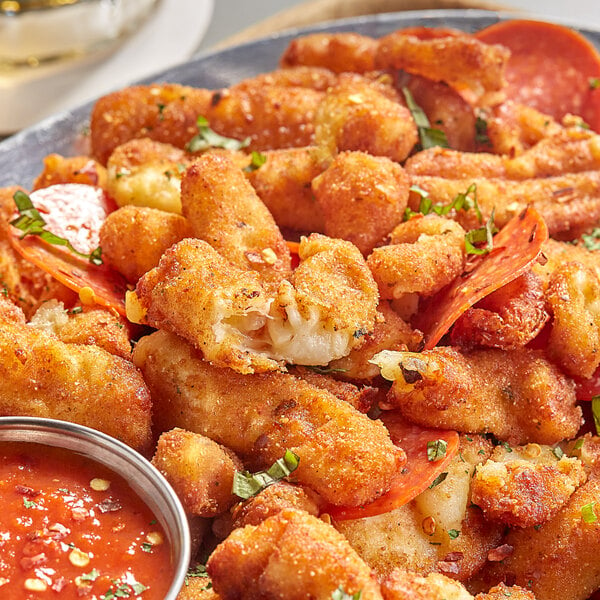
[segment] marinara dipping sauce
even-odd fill
[[[0,598],[19,599],[45,598],[107,600],[122,598],[149,600],[162,600],[169,589],[174,573],[167,536],[151,511],[122,478],[102,465],[74,452],[37,443],[0,441]]]

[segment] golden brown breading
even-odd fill
[[[376,157],[363,152],[341,152],[324,172],[313,179],[312,189],[324,219],[324,233],[329,236],[348,240],[355,244],[364,255],[368,255],[403,218],[409,195],[409,180],[401,166],[386,157]]]
[[[252,84],[273,85],[287,87],[302,87],[324,92],[337,82],[337,74],[330,69],[317,66],[301,65],[277,69],[273,71],[259,74],[251,79]],[[245,82],[241,82],[239,85],[243,86]]]
[[[595,271],[577,262],[571,262],[559,267],[553,274],[549,282],[546,298],[553,316],[552,327],[547,347],[548,355],[560,365],[567,374],[583,378],[590,378],[600,364],[600,279]]]
[[[151,442],[151,404],[148,390],[138,370],[128,361],[112,355],[98,347],[62,343],[54,336],[24,325],[24,319],[19,323],[9,320],[2,320],[0,330],[0,415],[26,415],[62,419],[98,429],[141,451],[147,451]],[[9,302],[0,297],[0,303]]]
[[[106,169],[99,163],[87,156],[65,157],[54,153],[46,156],[43,161],[44,167],[42,171],[35,179],[33,185],[34,190],[47,187],[54,184],[71,183],[78,183],[96,186],[106,189],[107,185],[107,176]]]
[[[187,574],[185,581],[177,597],[177,600],[220,600],[218,594],[212,589],[210,579],[207,574],[204,576],[196,576]]]
[[[387,513],[361,519],[334,521],[334,526],[344,534],[363,559],[380,577],[387,576],[397,567],[423,574],[437,570],[462,581],[471,577],[485,562],[488,553],[501,539],[502,526],[486,523],[480,510],[470,505],[470,481],[476,465],[483,462],[490,453],[491,443],[480,436],[469,437],[462,436],[460,450],[448,467],[446,478],[439,484],[427,489],[410,502]]]
[[[406,357],[411,359],[411,370],[416,372],[410,383],[406,383],[399,367],[395,375],[396,379],[388,396],[389,405],[399,408],[407,419],[425,426],[454,429],[464,432],[479,433],[492,433],[498,438],[516,444],[531,442],[552,444],[575,436],[581,424],[581,410],[576,404],[574,385],[539,351],[524,349],[505,351],[490,349],[461,352],[452,347],[437,347],[417,355],[400,353],[390,361],[396,363]]]
[[[285,481],[280,481],[263,489],[259,494],[235,506],[232,511],[232,528],[237,528],[249,525],[258,525],[268,518],[286,509],[294,509],[301,510],[315,516],[319,516],[319,510],[322,502],[318,496],[309,489],[298,485],[291,484]]]
[[[243,465],[233,452],[202,435],[181,429],[175,428],[160,435],[152,463],[167,479],[177,494],[188,514],[203,517],[213,517],[228,510],[237,501],[232,492],[234,472],[242,470]]]
[[[451,343],[465,347],[485,346],[506,349],[513,349],[524,346],[537,336],[549,318],[546,306],[542,279],[531,271],[527,272],[488,295],[471,308],[467,309],[455,323],[451,331]]]
[[[500,91],[505,84],[504,71],[510,52],[504,46],[486,44],[463,32],[447,30],[436,32],[432,29],[432,36],[422,39],[400,29],[380,39],[375,59],[375,66],[379,69],[401,69],[413,74],[421,75],[435,81],[442,81],[463,92],[470,92],[474,103],[482,101],[486,93]]]
[[[375,66],[374,59],[378,44],[377,40],[367,36],[349,32],[340,33],[317,33],[301,36],[292,40],[281,56],[280,63],[283,67],[293,67],[299,65],[324,67],[336,73],[349,72],[365,73],[374,70]]]
[[[256,271],[264,282],[274,287],[283,279],[291,276],[291,257],[290,252],[273,218],[240,169],[226,155],[205,153],[186,172],[182,181],[182,210],[189,223],[194,236],[206,241],[222,256],[240,269]]]
[[[157,141],[171,144],[182,149],[197,132],[196,120],[199,115],[205,115],[213,97],[212,91],[176,84],[156,84],[152,85],[128,87],[104,96],[97,101],[92,110],[90,124],[91,155],[102,164],[106,164],[114,149],[131,139],[147,137]]]
[[[472,482],[472,501],[482,509],[487,519],[500,522],[512,527],[525,527],[538,526],[552,518],[569,499],[571,495],[587,478],[583,465],[577,458],[571,458],[558,454],[559,459],[550,447],[541,447],[535,443],[526,446],[510,448],[510,452],[503,446],[496,447],[490,459],[478,468]]]
[[[154,208],[175,213],[181,213],[180,184],[182,174],[192,160],[184,151],[170,144],[158,142],[144,136],[144,138],[131,140],[117,147],[110,156],[107,163],[107,190],[119,206],[134,205]]]
[[[385,299],[397,299],[407,294],[432,295],[462,273],[465,260],[465,231],[459,224],[452,220],[433,214],[424,217],[419,215],[399,225],[392,231],[389,244],[374,249],[368,258],[367,263],[377,283],[381,297]]]
[[[390,98],[393,88],[383,86],[356,75],[341,76],[336,86],[329,89],[318,106],[315,116],[315,143],[327,149],[332,156],[341,151],[363,151],[375,156],[384,156],[394,161],[401,162],[408,156],[418,140],[417,127],[408,108],[395,99]]]
[[[433,204],[451,204],[458,194],[464,194],[472,184],[476,186],[477,199],[484,220],[489,219],[493,209],[495,223],[499,228],[530,205],[543,216],[551,235],[587,226],[600,220],[600,170],[518,181],[493,178],[487,179],[479,177],[449,178],[415,175],[411,177],[411,184],[416,185],[427,192]],[[464,227],[470,229],[480,226],[473,211],[458,216]],[[414,210],[418,209],[419,197],[414,193],[409,200],[409,206]]]
[[[294,366],[288,370],[291,374],[304,380],[317,387],[328,391],[340,399],[350,404],[360,412],[364,413],[368,413],[375,404],[378,396],[378,389],[367,386],[359,387],[349,382],[335,379],[329,374],[340,375],[334,367],[325,367],[322,369],[315,367]]]
[[[240,372],[250,373],[278,369],[280,364],[265,354],[259,343],[253,343],[252,335],[264,327],[272,300],[265,291],[256,272],[239,269],[221,256],[206,242],[196,239],[185,239],[167,250],[156,267],[144,275],[138,282],[135,293],[127,294],[127,315],[131,321],[166,329],[184,337],[201,349],[206,359],[222,366],[228,366]]]
[[[187,237],[193,237],[188,221],[180,215],[153,208],[129,205],[110,213],[102,225],[99,234],[103,255],[109,264],[129,281],[135,283],[144,274],[158,265],[160,258],[168,248]]]
[[[503,178],[513,180],[520,180],[596,170],[600,167],[600,135],[578,127],[565,127],[544,138],[517,156],[501,156],[484,152],[462,152],[455,149],[436,147],[421,151],[408,159],[405,166],[407,173],[414,175],[430,175],[452,179],[461,178]]]
[[[572,600],[586,600],[600,585],[600,572],[599,555],[595,550],[600,542],[600,519],[588,523],[583,517],[595,508],[600,499],[600,483],[597,478],[592,478],[574,493],[566,506],[561,509],[557,515],[538,529],[512,529],[504,541],[513,552],[498,562],[489,562],[478,577],[478,584],[487,589],[488,584],[502,581],[516,584],[533,592],[538,600],[554,600],[561,598]]]
[[[53,299],[41,304],[30,320],[30,324],[37,328],[56,335],[62,342],[72,344],[95,345],[110,353],[130,360],[131,354],[131,345],[130,341],[131,325],[127,320],[118,314],[98,305],[84,306],[78,306],[66,311],[63,304]]]
[[[207,568],[216,591],[223,600],[238,600],[262,598],[274,598],[330,600],[333,592],[340,587],[349,595],[361,592],[362,600],[380,600],[381,596],[378,583],[367,567],[348,544],[345,538],[324,522],[306,513],[294,510],[285,510],[270,518],[257,527],[250,525],[236,530],[214,550],[208,561]]]
[[[396,569],[381,582],[381,589],[384,600],[474,600],[462,584],[440,573],[430,573],[426,576],[413,572]]]
[[[474,600],[505,600],[509,597],[513,600],[536,600],[535,595],[530,590],[514,585],[509,587],[502,583],[497,586],[495,586],[486,593],[477,594]]]
[[[311,188],[311,181],[324,170],[325,166],[321,151],[315,147],[306,147],[275,150],[264,152],[266,161],[260,168],[246,171],[246,176],[272,215],[279,227],[306,232],[324,232],[324,222],[320,207],[315,200]]]
[[[373,421],[336,397],[288,374],[241,375],[230,370],[217,368],[204,361],[195,350],[181,339],[163,330],[140,339],[134,351],[134,361],[141,369],[150,388],[155,405],[155,426],[159,432],[179,426],[205,435],[229,448],[258,468],[268,468],[289,449],[300,455],[300,463],[292,477],[315,490],[329,501],[337,504],[356,505],[371,500],[385,492],[404,459],[404,453],[393,445],[385,428],[379,421]]]
[[[387,301],[381,301],[377,309],[383,316],[383,320],[376,323],[372,333],[364,337],[364,343],[350,352],[347,356],[330,363],[330,368],[335,372],[337,376],[352,380],[373,380],[380,375],[379,367],[369,361],[374,355],[384,349],[417,351],[423,339],[422,333],[414,329],[393,310]]]
[[[416,75],[401,72],[396,82],[397,87],[406,87],[413,97],[415,102],[425,113],[432,127],[444,132],[447,141],[450,148],[468,153],[475,151],[476,117],[472,106],[453,88],[442,82],[438,82]]]

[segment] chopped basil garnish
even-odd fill
[[[362,594],[362,589],[353,594],[348,594],[341,585],[337,589],[332,592],[331,596],[331,600],[361,600]]]
[[[600,87],[600,78],[596,77],[594,77],[589,79],[589,88],[592,90],[599,89]]]
[[[36,502],[28,500],[25,498],[23,498],[23,506],[28,509],[31,508],[37,508],[38,506],[38,504]]]
[[[251,163],[242,170],[245,172],[252,172],[258,169],[265,164],[267,159],[266,155],[256,151],[252,151],[251,156]]]
[[[441,438],[436,440],[430,441],[427,442],[427,455],[428,461],[432,462],[436,462],[440,460],[445,457],[447,449],[447,442]]]
[[[583,438],[579,438],[575,443],[573,447],[573,450],[579,450],[583,447],[584,441],[584,439]]]
[[[223,136],[217,133],[210,128],[208,121],[204,116],[198,116],[197,121],[197,125],[199,133],[192,138],[186,146],[186,150],[191,153],[200,152],[213,148],[222,148],[233,151],[239,150],[246,147],[250,144],[250,137],[243,140],[239,140]]]
[[[582,518],[585,523],[593,523],[597,521],[597,516],[594,509],[596,503],[595,501],[585,505],[581,509],[581,514]]]
[[[55,234],[45,229],[46,223],[39,212],[34,206],[29,196],[24,192],[20,190],[13,195],[14,201],[20,216],[9,223],[22,232],[21,239],[29,235],[35,235],[39,237],[43,240],[53,245],[64,246],[76,255],[86,259],[93,264],[99,265],[103,262],[101,257],[102,251],[99,246],[89,254],[81,253],[73,247],[70,241]]]
[[[448,535],[449,536],[451,540],[453,540],[459,537],[460,533],[461,532],[455,529],[451,529],[447,531]]]
[[[153,548],[152,544],[151,544],[147,542],[143,542],[141,545],[142,552],[143,551],[147,553],[152,553],[152,548]]]
[[[494,223],[494,209],[486,224],[483,227],[469,231],[465,236],[465,249],[467,254],[483,255],[489,253],[493,248],[493,236],[498,230]],[[480,244],[485,242],[485,246],[475,246],[475,244]]]
[[[410,191],[418,194],[421,198],[417,212],[412,211],[408,206],[405,210],[404,220],[408,220],[413,216],[417,214],[429,215],[432,212],[440,216],[446,216],[453,209],[457,211],[462,210],[467,211],[473,209],[480,223],[482,222],[482,215],[477,200],[477,186],[473,182],[464,193],[459,193],[452,201],[445,205],[441,204],[433,204],[428,192],[416,185],[409,187]]]
[[[409,109],[417,126],[420,142],[421,149],[426,149],[437,146],[449,148],[449,146],[445,133],[439,129],[432,128],[429,120],[422,108],[416,103],[412,94],[406,87],[402,87],[402,92],[406,101],[407,106]]]
[[[185,586],[189,585],[188,579],[193,578],[198,578],[209,579],[205,564],[199,563],[194,566],[189,568],[185,577]],[[208,580],[202,589],[212,589],[212,583]]]
[[[432,489],[438,485],[445,481],[448,475],[448,472],[442,472],[441,474],[437,476],[429,486],[429,489]]]
[[[553,454],[557,457],[556,458],[560,460],[564,455],[563,449],[559,447],[561,446],[556,446],[556,447],[552,449]]]
[[[283,479],[291,474],[298,467],[300,458],[295,453],[290,450],[286,450],[283,458],[277,460],[268,470],[255,473],[243,472],[236,471],[234,476],[232,493],[243,499],[251,498],[267,487]]]
[[[486,145],[491,145],[491,141],[488,135],[488,126],[487,121],[480,116],[477,115],[475,123],[475,138],[476,142]]]
[[[94,567],[91,572],[86,574],[82,574],[80,577],[81,580],[86,581],[94,581],[100,576],[100,572],[96,569]]]

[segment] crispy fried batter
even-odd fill
[[[99,163],[87,156],[65,157],[54,153],[46,156],[43,161],[44,167],[42,171],[35,179],[33,185],[33,189],[35,190],[57,184],[68,183],[78,183],[96,186],[106,189],[107,185],[107,176],[106,169]]]
[[[426,296],[432,295],[462,273],[465,259],[464,242],[465,231],[457,222],[432,214],[424,217],[418,216],[398,225],[392,232],[389,245],[376,248],[368,258],[367,263],[377,283],[381,297],[385,299],[396,299],[408,294],[415,293]]]
[[[479,578],[485,586],[502,581],[519,585],[533,592],[538,600],[553,600],[560,598],[575,600],[584,600],[600,586],[600,567],[597,553],[589,550],[597,548],[600,541],[600,520],[585,522],[582,511],[583,507],[597,504],[600,499],[600,482],[595,478],[590,480],[575,492],[565,507],[560,510],[556,516],[536,530],[528,529],[512,529],[504,541],[514,551],[500,562],[488,563]]]
[[[514,585],[510,587],[501,582],[498,586],[494,586],[488,593],[482,593],[475,596],[475,600],[505,600],[509,597],[513,600],[536,600],[535,595],[530,590]]]
[[[538,526],[552,518],[569,499],[573,492],[586,480],[587,476],[579,459],[554,454],[552,448],[530,444],[524,447],[513,447],[509,453],[504,446],[496,447],[492,456],[486,463],[478,468],[472,482],[472,501],[483,509],[487,519],[500,522],[512,527],[525,527]]]
[[[600,280],[596,272],[580,263],[570,262],[557,269],[550,280],[546,296],[553,315],[552,327],[547,348],[549,356],[559,364],[568,374],[584,378],[590,378],[600,364]]]
[[[347,149],[366,152],[375,156],[384,156],[400,163],[405,159],[418,141],[417,128],[409,110],[397,100],[388,97],[393,88],[385,89],[362,77],[349,75],[340,78],[337,85],[329,89],[320,103],[315,115],[315,140],[317,144],[326,148],[332,156]]]
[[[109,192],[119,206],[134,205],[154,208],[175,213],[181,213],[180,182],[183,171],[190,163],[190,158],[185,152],[170,144],[159,142],[146,137],[139,139],[133,139],[117,147],[107,161],[107,184]]]
[[[373,38],[355,33],[341,33],[317,33],[306,35],[293,39],[283,53],[280,59],[280,64],[284,67],[292,67],[300,65],[324,67],[336,73],[349,72],[365,73],[374,70],[375,66],[374,60],[378,42]]]
[[[510,54],[504,46],[484,44],[468,34],[446,31],[447,35],[440,37],[436,35],[423,40],[400,29],[380,39],[375,59],[375,67],[381,69],[401,69],[413,74],[421,75],[435,81],[443,81],[460,91],[467,91],[472,94],[474,102],[481,101],[486,93],[500,91],[505,83],[504,70]]]
[[[332,593],[340,587],[350,596],[360,591],[362,600],[381,600],[379,585],[367,566],[361,560],[343,537],[327,524],[309,514],[294,510],[285,510],[270,518],[257,527],[250,525],[234,531],[228,539],[220,544],[210,557],[207,567],[217,593],[225,600],[238,600],[262,598],[276,598],[330,600]]]
[[[191,229],[187,220],[180,215],[153,208],[142,206],[124,206],[108,215],[100,229],[99,235],[103,256],[112,267],[125,276],[128,281],[135,283],[144,274],[158,265],[161,257],[168,248],[187,237],[192,237]]]
[[[442,574],[436,573],[429,573],[426,577],[414,572],[397,569],[384,579],[381,585],[381,589],[384,600],[474,600],[462,584]]]
[[[409,195],[409,181],[403,169],[396,163],[385,157],[375,157],[363,152],[343,152],[338,155],[324,172],[313,179],[312,189],[324,218],[324,233],[329,236],[348,240],[355,244],[364,255],[368,255],[403,218]]]
[[[212,91],[174,84],[156,84],[145,86],[134,86],[125,88],[102,97],[95,104],[92,110],[90,124],[91,155],[105,165],[115,148],[134,138],[150,137],[154,140],[171,144],[182,149],[197,132],[196,122],[198,115],[206,115],[213,96]]]
[[[62,419],[98,429],[141,451],[148,451],[151,440],[151,405],[149,393],[139,372],[130,362],[109,353],[98,347],[63,343],[53,335],[25,325],[23,316],[19,323],[9,319],[0,321],[0,415],[26,415]],[[0,303],[8,303],[4,298],[0,298]]]
[[[198,159],[186,172],[182,182],[182,210],[189,223],[194,236],[206,241],[222,256],[240,269],[256,271],[264,282],[274,287],[283,279],[291,276],[291,259],[290,252],[273,218],[240,169],[224,154],[219,155],[208,153]]]
[[[235,503],[236,499],[231,490],[235,471],[242,470],[242,463],[233,452],[202,435],[181,429],[176,428],[161,434],[152,461],[153,465],[165,476],[177,494],[188,514],[203,517],[213,517],[228,510]]]
[[[537,336],[546,323],[549,317],[545,307],[542,279],[531,271],[526,273],[490,294],[464,313],[455,323],[451,332],[452,343],[465,347],[485,346],[506,349],[513,349],[524,346]]]
[[[407,419],[426,426],[455,429],[464,432],[480,433],[491,432],[498,438],[515,444],[530,442],[553,444],[576,435],[581,423],[581,409],[576,406],[574,385],[539,351],[520,349],[509,351],[490,349],[462,353],[451,347],[437,347],[419,354],[418,379],[413,383],[406,383],[401,374],[392,386],[388,399],[390,405],[399,408]]]
[[[205,362],[193,348],[174,335],[161,331],[140,339],[134,351],[134,361],[140,367],[151,390],[155,405],[155,423],[159,432],[178,426],[203,434],[226,446],[259,468],[267,468],[290,448],[300,457],[300,465],[293,475],[299,482],[309,486],[332,503],[354,505],[374,499],[389,488],[393,476],[404,460],[404,453],[392,444],[386,429],[380,422],[373,421],[333,395],[287,374],[241,375],[227,369],[220,369]]]
[[[130,331],[131,325],[126,319],[99,305],[85,306],[79,306],[67,311],[62,303],[52,298],[40,306],[31,318],[30,325],[57,336],[63,343],[90,345],[98,346],[110,353],[130,360],[131,354]]]
[[[316,201],[311,189],[311,181],[323,171],[326,165],[320,150],[315,147],[303,147],[268,151],[264,153],[267,162],[259,168],[245,172],[248,179],[272,215],[279,227],[300,231],[324,233],[324,219],[320,207]]]
[[[330,69],[317,66],[305,65],[299,65],[278,69],[270,72],[259,74],[251,79],[253,85],[257,84],[288,87],[302,87],[324,92],[337,82],[337,74]],[[238,85],[244,86],[243,82]]]

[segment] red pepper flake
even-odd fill
[[[34,497],[38,496],[40,492],[28,486],[18,484],[16,485],[15,486],[15,491],[19,494],[21,494],[30,497]]]
[[[456,551],[458,552],[451,552],[446,555],[442,561],[438,561],[437,566],[440,571],[444,573],[454,574],[458,574],[460,570],[460,563],[464,557],[464,553]]]
[[[487,559],[492,562],[500,562],[512,555],[514,551],[514,547],[508,544],[504,544],[500,546],[492,549],[488,552]]]
[[[41,566],[47,562],[47,557],[45,553],[40,553],[36,555],[29,557],[23,557],[20,561],[20,565],[23,570],[27,570]]]
[[[62,591],[65,586],[67,585],[67,580],[63,577],[59,577],[58,579],[54,581],[53,585],[51,587],[52,590],[58,592]]]

